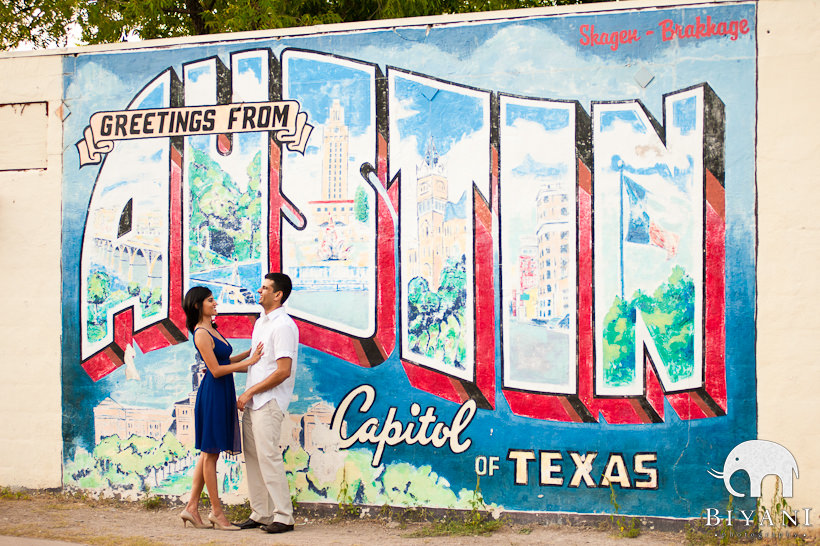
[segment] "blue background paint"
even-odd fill
[[[707,476],[707,468],[720,469],[727,454],[737,443],[757,437],[755,357],[755,121],[756,95],[755,6],[746,4],[505,20],[469,25],[452,24],[426,29],[380,30],[110,53],[81,54],[65,58],[65,103],[71,114],[64,120],[62,286],[63,424],[66,461],[73,459],[76,448],[93,449],[93,408],[108,395],[120,402],[160,408],[188,394],[193,345],[187,343],[143,355],[138,349],[136,361],[149,388],[135,391],[124,382],[121,369],[94,384],[80,367],[79,292],[80,250],[88,207],[99,166],[79,167],[75,145],[93,112],[123,109],[142,87],[169,66],[181,75],[183,64],[216,55],[229,67],[229,53],[268,46],[277,58],[289,46],[377,63],[385,74],[389,66],[480,89],[534,97],[578,101],[589,114],[592,101],[640,100],[655,119],[662,121],[662,95],[706,81],[725,105],[726,299],[726,375],[728,406],[727,416],[682,422],[666,402],[663,424],[642,425],[585,424],[550,422],[513,415],[501,391],[501,369],[496,366],[496,409],[478,411],[467,431],[473,445],[459,456],[431,446],[399,446],[386,448],[383,463],[409,462],[417,467],[428,465],[456,491],[475,488],[474,459],[480,455],[500,457],[500,471],[481,480],[483,498],[511,510],[602,513],[611,511],[609,488],[539,487],[536,461],[530,464],[528,486],[513,486],[513,462],[505,460],[509,449],[562,451],[564,476],[567,483],[574,469],[567,452],[599,452],[592,476],[599,478],[608,453],[623,453],[629,469],[635,452],[657,452],[658,490],[615,490],[622,513],[695,518],[707,507],[725,507],[730,498],[721,481]],[[435,407],[440,421],[450,422],[459,405],[411,387],[395,349],[385,363],[367,370],[314,349],[301,347],[296,395],[290,411],[298,414],[320,399],[334,406],[356,385],[371,384],[377,391],[376,402],[366,416],[348,413],[348,434],[367,417],[382,418],[393,405],[400,420],[411,421],[410,404]],[[710,15],[713,21],[748,19],[752,32],[733,41],[726,37],[661,42],[658,22],[669,18],[682,25]],[[602,33],[628,28],[640,29],[641,40],[618,48],[581,46],[579,28],[586,23]],[[635,83],[634,76],[642,66],[655,76],[645,89]],[[736,508],[751,508],[755,504],[749,499],[735,499]],[[741,492],[745,486],[740,477],[732,482]],[[230,340],[239,351],[248,341]],[[345,77],[341,74],[316,74],[324,78]],[[496,343],[496,362],[500,361],[501,347]]]

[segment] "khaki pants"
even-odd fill
[[[244,450],[250,503],[252,510],[251,519],[265,525],[276,522],[292,525],[294,521],[288,481],[285,473],[282,454],[279,444],[281,435],[281,426],[285,416],[274,399],[257,410],[245,409],[242,416]]]

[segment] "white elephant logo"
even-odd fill
[[[745,495],[734,490],[730,483],[731,476],[737,471],[742,470],[748,474],[750,481],[750,497],[761,497],[761,486],[763,478],[768,475],[774,475],[778,476],[783,485],[782,495],[785,499],[793,496],[793,481],[792,470],[795,477],[799,477],[797,463],[789,450],[777,443],[764,440],[750,440],[737,445],[727,456],[722,473],[709,468],[708,473],[717,479],[723,479],[726,488],[734,497],[744,497]]]

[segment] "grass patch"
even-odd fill
[[[165,504],[162,498],[155,496],[150,496],[143,500],[142,503],[145,509],[153,511],[157,511],[161,509]]]
[[[473,497],[469,502],[471,509],[462,520],[457,518],[446,521],[438,521],[403,536],[410,538],[449,536],[488,536],[501,529],[504,525],[504,521],[500,519],[493,519],[486,507],[480,488],[479,478],[477,476],[477,482]]]
[[[83,538],[84,543],[99,546],[164,546],[166,543],[160,541],[156,541],[142,537],[128,537],[106,536]]]
[[[337,499],[338,503],[338,510],[332,521],[339,521],[345,519],[349,519],[358,518],[361,513],[361,509],[354,504],[354,499],[348,483],[346,480],[346,469],[343,467],[342,479]]]
[[[248,499],[242,504],[223,504],[223,510],[228,520],[232,522],[243,522],[249,518],[252,512]]]
[[[495,520],[486,514],[478,513],[474,515],[472,512],[463,520],[452,519],[454,520],[435,522],[422,528],[402,536],[409,538],[436,537],[445,536],[488,536],[501,529],[504,525],[503,520]]]
[[[637,538],[640,534],[639,522],[637,518],[627,518],[619,514],[620,505],[618,504],[614,489],[611,483],[609,485],[611,493],[610,496],[610,502],[614,509],[614,513],[610,515],[610,525],[620,537],[627,538]]]
[[[28,500],[30,499],[29,495],[20,491],[15,491],[8,487],[2,487],[0,490],[0,498],[8,500]]]
[[[34,528],[27,526],[2,527],[2,535],[7,536],[32,538],[40,540],[54,540],[99,546],[164,546],[164,542],[152,540],[144,537],[134,536],[125,537],[113,535],[109,535],[97,536],[86,533],[70,534],[66,533],[64,529],[55,528],[55,529]]]

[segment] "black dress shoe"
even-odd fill
[[[262,526],[263,530],[269,533],[282,533],[286,532],[293,531],[294,525],[290,524],[286,524],[279,522],[274,522],[270,524]]]
[[[233,524],[241,529],[245,530],[246,529],[251,529],[261,527],[263,526],[263,524],[249,518],[247,520],[241,523]]]

